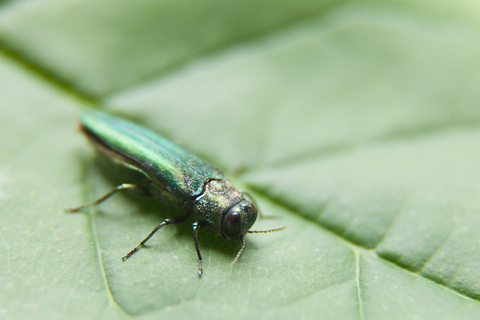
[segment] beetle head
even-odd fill
[[[223,217],[221,231],[221,235],[228,240],[232,240],[239,239],[245,235],[255,222],[257,217],[257,210],[255,206],[252,202],[245,199],[242,199],[241,201],[234,205],[225,213]]]

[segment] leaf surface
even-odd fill
[[[201,318],[242,319],[249,317],[273,319],[475,319],[480,318],[480,196],[480,129],[480,72],[480,35],[476,3],[466,1],[433,6],[423,2],[398,1],[389,7],[372,2],[241,2],[230,3],[205,1],[188,6],[179,2],[48,1],[7,1],[0,4],[0,185],[1,237],[0,318],[71,319],[100,318],[108,319]],[[131,119],[162,134],[221,167],[239,188],[254,195],[263,212],[280,218],[258,220],[253,229],[262,230],[288,225],[283,232],[248,235],[246,250],[235,267],[229,266],[240,244],[225,240],[208,229],[201,230],[200,245],[204,259],[204,276],[199,279],[190,223],[165,227],[126,263],[119,259],[165,218],[182,214],[154,200],[125,194],[83,213],[63,215],[61,209],[86,203],[108,192],[118,181],[99,170],[92,151],[72,125],[82,109],[93,106]]]

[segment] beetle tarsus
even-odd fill
[[[198,266],[198,274],[199,278],[201,278],[203,273],[202,261],[200,259]]]
[[[125,261],[132,256],[134,252],[135,253],[141,246],[144,246],[140,244],[125,255],[122,258],[123,261]]]

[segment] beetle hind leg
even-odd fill
[[[100,198],[91,203],[90,203],[73,208],[68,208],[64,209],[65,214],[66,213],[72,213],[77,212],[89,207],[95,206],[101,203],[106,200],[119,191],[126,190],[132,190],[137,191],[143,193],[148,193],[148,191],[134,184],[127,183],[123,183],[112,190]]]

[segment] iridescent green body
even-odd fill
[[[199,260],[199,276],[202,272],[201,257],[197,241],[197,231],[207,224],[226,239],[242,241],[242,247],[233,262],[236,262],[245,245],[243,237],[253,225],[257,217],[257,210],[254,204],[245,198],[229,181],[225,179],[221,171],[212,164],[198,157],[163,137],[143,127],[126,120],[93,110],[89,110],[82,114],[78,127],[89,139],[100,152],[106,155],[115,163],[140,173],[143,177],[142,181],[132,181],[132,184],[123,184],[91,205],[99,204],[117,191],[127,189],[139,189],[155,197],[168,204],[184,209],[187,213],[183,216],[166,219],[146,238],[134,249],[123,258],[126,259],[140,247],[157,231],[164,225],[181,222],[191,215],[199,215],[199,220],[193,223],[194,238]],[[82,209],[87,206],[66,210],[72,212]]]
[[[96,111],[87,111],[80,118],[82,129],[89,137],[95,137],[97,141],[112,151],[109,156],[129,164],[132,168],[145,174],[154,183],[164,186],[176,197],[183,200],[187,200],[197,196],[203,191],[204,184],[207,179],[223,179],[223,174],[214,165],[196,156],[161,136],[143,127],[126,120]]]

